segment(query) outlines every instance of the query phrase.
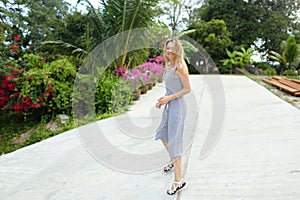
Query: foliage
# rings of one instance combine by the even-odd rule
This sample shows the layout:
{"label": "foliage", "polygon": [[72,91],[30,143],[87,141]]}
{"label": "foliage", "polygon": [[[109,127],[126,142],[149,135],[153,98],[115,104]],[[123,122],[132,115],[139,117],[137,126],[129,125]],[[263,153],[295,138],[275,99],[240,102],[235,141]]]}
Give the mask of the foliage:
{"label": "foliage", "polygon": [[8,33],[7,38],[8,41],[11,40],[14,35],[21,35],[23,39],[22,42],[22,47],[26,48],[27,52],[31,52],[35,53],[38,45],[41,41],[47,40],[51,40],[55,39],[55,33],[58,29],[62,31],[64,29],[63,20],[67,14],[68,6],[63,0],[55,0],[49,1],[35,0],[37,1],[29,0],[25,0],[21,1],[2,1],[3,5],[0,11],[1,19],[7,24],[11,27]]}
{"label": "foliage", "polygon": [[245,46],[255,45],[254,41],[258,38],[262,38],[262,46],[255,46],[261,52],[271,49],[278,50],[279,43],[285,38],[287,38],[288,32],[298,29],[295,26],[296,22],[295,20],[298,7],[297,0],[283,0],[267,1],[247,0],[249,1],[239,0],[232,1],[224,0],[204,0],[204,5],[200,8],[195,10],[195,21],[203,20],[207,22],[216,19],[220,19],[224,20],[228,28],[228,31],[232,33],[232,37],[231,38],[235,46],[242,44]]}
{"label": "foliage", "polygon": [[286,69],[293,69],[291,68],[297,69],[298,66],[300,62],[300,44],[297,44],[295,39],[293,38],[295,37],[289,37],[286,41],[282,41],[280,46],[282,53],[279,53],[275,51],[270,51],[269,59],[276,61],[280,63],[280,72],[284,71]]}
{"label": "foliage", "polygon": [[203,46],[203,47],[210,55],[214,60],[217,65],[219,64],[220,60],[224,59],[227,55],[226,54],[226,49],[231,49],[233,43],[230,38],[231,34],[228,30],[224,21],[222,20],[212,20],[208,22],[202,21],[194,21],[192,22],[190,27],[188,27],[196,30],[196,31],[189,35],[196,41]]}
{"label": "foliage", "polygon": [[126,110],[130,104],[130,103],[132,99],[132,89],[130,85],[125,81],[121,78],[117,76],[110,72],[106,72],[99,80],[98,85],[96,89],[95,100],[95,105],[97,114],[104,114],[104,113],[108,114],[119,113]]}
{"label": "foliage", "polygon": [[24,114],[32,113],[32,112],[41,114],[45,111],[51,112],[55,110],[61,112],[66,111],[71,107],[69,107],[71,99],[73,81],[76,74],[76,69],[70,62],[65,59],[54,61],[50,63],[46,63],[45,59],[39,56],[32,54],[26,54],[12,65],[7,65],[0,70],[2,75],[1,86],[1,108],[2,112],[10,112],[15,111]]}
{"label": "foliage", "polygon": [[[246,51],[242,46],[241,51],[235,51],[231,52],[227,49],[226,48],[226,52],[229,58],[221,60],[222,64],[229,67],[229,73],[232,73],[235,69],[237,67],[242,67],[247,66],[251,63],[252,49],[253,48],[248,48]],[[222,68],[223,73],[226,69],[227,68]],[[226,73],[228,73],[227,71]]]}
{"label": "foliage", "polygon": [[271,67],[271,65],[265,62],[253,62],[253,63],[255,67],[260,69],[265,70],[270,67]]}
{"label": "foliage", "polygon": [[268,76],[272,76],[277,75],[276,69],[272,67],[268,67],[264,70],[264,74]]}
{"label": "foliage", "polygon": [[287,76],[297,76],[298,74],[299,73],[295,70],[288,69],[284,71],[280,74],[282,75]]}

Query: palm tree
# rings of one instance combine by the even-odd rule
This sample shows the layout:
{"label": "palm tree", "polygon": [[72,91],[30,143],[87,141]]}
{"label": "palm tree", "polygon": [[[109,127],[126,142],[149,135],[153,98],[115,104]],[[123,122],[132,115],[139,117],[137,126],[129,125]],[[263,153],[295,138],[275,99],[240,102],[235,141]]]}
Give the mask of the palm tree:
{"label": "palm tree", "polygon": [[[124,53],[121,57],[117,58],[113,65],[116,69],[118,67],[129,66],[130,64],[135,65],[145,58],[148,53],[147,50],[138,50],[133,53],[127,53],[128,44],[131,37],[131,30],[137,28],[150,27],[154,26],[154,18],[156,15],[154,8],[157,4],[159,0],[100,0],[103,7],[102,11],[95,9],[89,0],[78,0],[77,3],[86,2],[89,8],[90,28],[88,32],[95,35],[86,38],[88,40],[97,38],[94,46],[90,46],[85,49],[76,48],[76,46],[68,44],[62,41],[48,41],[43,44],[59,45],[60,48],[65,48],[70,55],[74,55],[83,59],[93,47],[107,39],[121,32],[127,31],[126,38],[123,38],[125,44],[117,41],[113,44],[115,49],[116,48],[122,49]],[[87,41],[87,45],[92,43]]]}
{"label": "palm tree", "polygon": [[286,41],[282,41],[280,45],[280,47],[282,51],[282,53],[279,53],[275,51],[270,51],[269,59],[279,62],[281,64],[280,71],[281,72],[285,70],[286,69],[292,69],[292,68],[296,69],[298,66],[300,62],[300,44],[297,44],[295,38],[291,36]]}

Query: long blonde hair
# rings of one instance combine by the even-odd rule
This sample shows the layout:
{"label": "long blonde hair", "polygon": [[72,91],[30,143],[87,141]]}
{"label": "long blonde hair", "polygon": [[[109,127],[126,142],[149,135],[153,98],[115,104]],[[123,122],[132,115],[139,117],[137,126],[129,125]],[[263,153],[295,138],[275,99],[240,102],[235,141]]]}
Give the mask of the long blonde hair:
{"label": "long blonde hair", "polygon": [[170,61],[170,60],[167,55],[166,57],[167,46],[169,42],[173,42],[174,46],[174,49],[171,51],[176,55],[175,62],[176,63],[181,63],[186,69],[188,73],[188,70],[186,62],[184,60],[184,51],[181,42],[176,38],[172,38],[174,39],[168,39],[165,41],[164,48],[165,62],[165,66],[167,66]]}

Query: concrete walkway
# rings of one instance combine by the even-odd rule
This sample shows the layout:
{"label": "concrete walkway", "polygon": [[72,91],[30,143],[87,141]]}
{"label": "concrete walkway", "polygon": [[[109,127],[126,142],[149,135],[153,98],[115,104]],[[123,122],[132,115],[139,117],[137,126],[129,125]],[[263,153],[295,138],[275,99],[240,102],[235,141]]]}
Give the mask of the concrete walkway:
{"label": "concrete walkway", "polygon": [[[94,200],[98,199],[157,200],[170,199],[193,200],[201,199],[205,200],[280,199],[300,199],[300,111],[246,77],[240,76],[221,76],[222,84],[212,85],[219,80],[219,76],[191,76],[192,93],[187,96],[189,104],[189,114],[185,131],[185,153],[183,157],[183,169],[187,183],[187,187],[175,196],[167,196],[166,191],[173,179],[173,173],[163,173],[161,169],[167,160],[167,155],[160,142],[153,140],[153,132],[157,126],[161,116],[161,111],[153,108],[157,98],[164,94],[163,84],[159,84],[135,103],[127,114],[93,123],[64,133],[0,157],[0,199],[7,200],[24,199],[37,200],[50,199],[48,200],[74,199]],[[225,113],[225,120],[222,124],[222,132],[209,132],[215,127],[219,126],[222,118]],[[221,95],[223,91],[225,96],[214,96],[215,92]],[[219,121],[214,120],[216,116],[222,117]],[[210,154],[200,154],[204,150]],[[219,103],[215,108],[215,102]]]}

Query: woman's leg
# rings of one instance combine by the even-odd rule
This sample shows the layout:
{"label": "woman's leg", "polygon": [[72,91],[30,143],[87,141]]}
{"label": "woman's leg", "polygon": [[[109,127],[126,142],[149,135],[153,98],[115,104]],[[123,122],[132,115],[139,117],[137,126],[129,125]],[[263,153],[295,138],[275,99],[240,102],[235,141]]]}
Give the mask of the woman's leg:
{"label": "woman's leg", "polygon": [[162,141],[164,146],[168,152],[168,142]]}
{"label": "woman's leg", "polygon": [[173,159],[174,169],[174,175],[175,181],[180,181],[182,179],[182,175],[181,162],[181,156],[179,156]]}

